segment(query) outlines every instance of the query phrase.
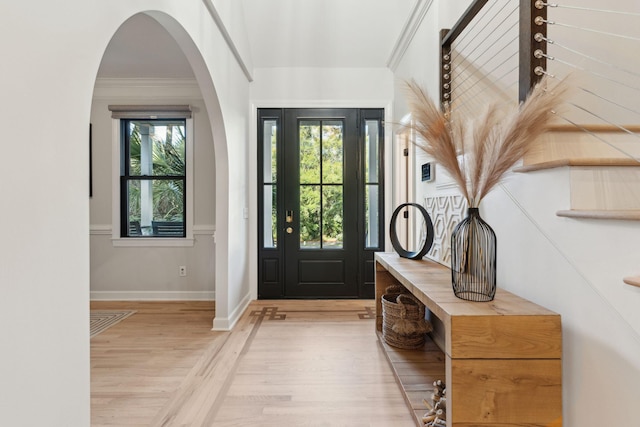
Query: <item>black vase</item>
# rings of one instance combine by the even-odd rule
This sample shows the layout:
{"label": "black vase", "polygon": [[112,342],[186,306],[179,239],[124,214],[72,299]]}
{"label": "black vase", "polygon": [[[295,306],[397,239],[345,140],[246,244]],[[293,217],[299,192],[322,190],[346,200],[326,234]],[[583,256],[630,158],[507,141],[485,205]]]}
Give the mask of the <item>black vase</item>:
{"label": "black vase", "polygon": [[496,291],[496,235],[492,228],[480,217],[478,208],[469,208],[467,217],[462,220],[455,228],[452,234],[451,245],[451,260],[452,282],[454,294],[459,298],[471,301],[492,301]]}

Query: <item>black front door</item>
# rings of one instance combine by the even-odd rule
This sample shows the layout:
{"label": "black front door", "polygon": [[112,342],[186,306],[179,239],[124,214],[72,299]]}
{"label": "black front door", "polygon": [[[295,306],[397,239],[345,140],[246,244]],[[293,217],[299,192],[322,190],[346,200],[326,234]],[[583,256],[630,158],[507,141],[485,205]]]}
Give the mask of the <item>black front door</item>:
{"label": "black front door", "polygon": [[260,241],[259,258],[259,298],[353,298],[373,296],[373,270],[373,252],[382,249],[382,176],[381,172],[382,132],[382,110],[334,109],[259,110],[259,163],[260,167],[259,224]]}

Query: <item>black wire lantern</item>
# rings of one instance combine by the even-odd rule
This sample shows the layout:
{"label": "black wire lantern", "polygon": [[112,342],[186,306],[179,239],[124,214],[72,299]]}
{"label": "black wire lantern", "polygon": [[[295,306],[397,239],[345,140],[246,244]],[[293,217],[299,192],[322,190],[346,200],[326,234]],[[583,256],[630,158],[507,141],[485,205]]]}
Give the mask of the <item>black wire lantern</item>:
{"label": "black wire lantern", "polygon": [[452,283],[454,294],[459,298],[471,301],[493,301],[496,291],[496,235],[492,228],[480,217],[478,208],[469,208],[467,217],[458,224],[452,233],[451,246],[451,261]]}

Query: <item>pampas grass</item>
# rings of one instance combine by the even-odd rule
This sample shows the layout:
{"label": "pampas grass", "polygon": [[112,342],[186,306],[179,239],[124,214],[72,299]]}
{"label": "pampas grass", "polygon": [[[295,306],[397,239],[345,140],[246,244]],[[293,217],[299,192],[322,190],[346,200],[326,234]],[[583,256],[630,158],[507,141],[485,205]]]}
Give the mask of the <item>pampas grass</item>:
{"label": "pampas grass", "polygon": [[406,82],[407,100],[412,117],[412,127],[421,138],[413,142],[450,173],[467,201],[469,207],[478,207],[481,201],[501,180],[506,173],[533,148],[536,139],[551,128],[553,113],[563,101],[567,93],[567,87],[563,80],[552,87],[546,76],[531,91],[525,102],[509,111],[501,108],[496,104],[489,105],[483,114],[464,123],[457,117],[451,117],[451,112],[445,107],[444,112],[435,104],[426,91],[413,80]]}

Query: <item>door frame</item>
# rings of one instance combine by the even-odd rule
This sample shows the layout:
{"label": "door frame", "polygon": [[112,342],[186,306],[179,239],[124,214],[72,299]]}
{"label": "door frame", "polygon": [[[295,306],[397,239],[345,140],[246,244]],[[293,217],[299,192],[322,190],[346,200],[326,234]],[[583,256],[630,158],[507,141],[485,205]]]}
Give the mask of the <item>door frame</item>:
{"label": "door frame", "polygon": [[[379,243],[382,248],[391,248],[387,225],[391,214],[392,198],[392,181],[390,177],[395,175],[393,146],[388,142],[393,140],[392,129],[389,119],[392,115],[392,105],[386,101],[368,102],[357,101],[353,103],[336,102],[332,103],[323,102],[319,105],[293,103],[295,104],[280,103],[275,107],[270,103],[257,103],[252,105],[253,126],[251,128],[251,152],[249,156],[251,207],[250,212],[255,213],[250,226],[251,238],[249,244],[251,249],[250,282],[252,299],[258,299],[259,268],[258,263],[261,258],[259,251],[261,250],[263,237],[259,232],[258,194],[263,192],[258,176],[259,171],[258,144],[262,145],[262,141],[258,141],[261,124],[259,116],[259,109],[271,110],[308,109],[320,110],[325,109],[351,109],[358,110],[357,132],[364,131],[364,124],[367,119],[382,120],[382,126],[381,131],[383,135],[380,141],[384,145],[379,153],[380,159],[380,190],[384,201],[379,208],[381,210]],[[366,270],[362,261],[370,258],[365,254],[373,252],[363,246],[356,249],[359,262],[357,274],[359,278],[358,298],[374,298],[374,290],[367,296],[365,283],[369,281],[364,273]],[[358,135],[358,150],[362,149],[364,140],[362,136]],[[384,114],[371,116],[370,110],[382,110]],[[359,185],[367,183],[363,180]],[[358,190],[360,193],[364,188]]]}
{"label": "door frame", "polygon": [[[323,100],[313,99],[304,101],[287,99],[271,100],[253,100],[249,106],[251,113],[251,120],[248,124],[248,136],[249,140],[247,157],[249,166],[248,186],[249,190],[248,208],[237,209],[238,214],[242,214],[249,223],[247,240],[249,255],[248,277],[249,287],[248,293],[245,297],[245,306],[252,300],[258,300],[258,249],[259,239],[257,222],[258,202],[258,160],[256,155],[258,139],[257,132],[258,110],[265,108],[325,108],[329,106],[333,108],[363,108],[384,109],[385,115],[384,154],[386,165],[384,172],[384,189],[385,193],[384,208],[384,223],[389,224],[391,215],[393,211],[393,183],[395,178],[393,143],[395,131],[392,125],[393,115],[393,99],[379,99],[357,100],[344,99],[340,100],[331,99]],[[392,247],[389,234],[385,233],[384,237],[387,250]]]}

